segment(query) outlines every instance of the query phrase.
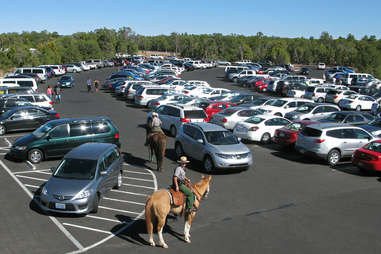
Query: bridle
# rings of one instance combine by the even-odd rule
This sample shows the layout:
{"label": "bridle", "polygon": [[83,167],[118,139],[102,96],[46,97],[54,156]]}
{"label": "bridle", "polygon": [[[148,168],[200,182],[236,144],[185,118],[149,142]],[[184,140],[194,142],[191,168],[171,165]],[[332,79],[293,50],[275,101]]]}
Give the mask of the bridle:
{"label": "bridle", "polygon": [[[194,191],[199,202],[202,200],[208,199],[207,198],[210,190],[209,185],[207,189],[202,195],[196,188],[193,188],[192,186],[193,191]],[[200,198],[197,197],[200,196]]]}

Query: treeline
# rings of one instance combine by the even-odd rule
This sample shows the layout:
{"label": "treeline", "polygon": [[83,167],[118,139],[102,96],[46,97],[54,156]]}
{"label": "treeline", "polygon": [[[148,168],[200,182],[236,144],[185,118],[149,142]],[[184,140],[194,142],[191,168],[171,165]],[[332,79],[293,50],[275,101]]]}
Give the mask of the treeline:
{"label": "treeline", "polygon": [[[113,58],[118,53],[136,54],[138,50],[167,51],[173,52],[182,57],[189,57],[199,59],[218,59],[230,61],[235,61],[243,59],[249,59],[255,61],[269,61],[280,64],[290,63],[299,64],[314,64],[321,62],[331,65],[342,65],[354,67],[361,72],[371,73],[381,78],[381,40],[377,40],[375,36],[366,36],[357,41],[354,36],[350,34],[345,38],[340,37],[334,40],[328,32],[323,32],[319,38],[290,38],[268,37],[259,32],[254,36],[211,34],[204,34],[200,35],[172,33],[168,35],[148,36],[137,35],[130,27],[123,27],[118,30],[103,28],[86,33],[82,32],[69,35],[60,35],[55,32],[51,33],[46,31],[38,32],[8,33],[0,34],[0,68],[4,69],[21,66],[72,62],[89,58]],[[31,51],[30,48],[36,49]]]}

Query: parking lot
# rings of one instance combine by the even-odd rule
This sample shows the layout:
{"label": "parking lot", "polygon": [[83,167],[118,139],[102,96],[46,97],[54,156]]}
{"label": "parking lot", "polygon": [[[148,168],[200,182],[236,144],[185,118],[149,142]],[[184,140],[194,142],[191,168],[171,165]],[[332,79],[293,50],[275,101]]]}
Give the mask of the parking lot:
{"label": "parking lot", "polygon": [[[379,214],[380,184],[378,175],[363,175],[346,160],[334,168],[328,167],[324,162],[308,158],[291,150],[282,150],[272,144],[264,145],[251,142],[247,144],[254,156],[254,165],[245,171],[218,172],[213,175],[210,198],[202,203],[191,230],[192,244],[182,242],[183,220],[169,219],[164,235],[169,247],[166,253],[216,252],[221,253],[344,253],[378,253],[381,246],[376,240],[380,226]],[[135,253],[152,253],[160,250],[146,246],[148,238],[144,226],[144,206],[147,196],[159,188],[166,188],[171,182],[175,161],[173,138],[168,138],[163,173],[152,170],[156,165],[147,161],[149,151],[143,146],[145,134],[142,124],[146,121],[147,110],[121,100],[104,91],[97,93],[86,93],[86,78],[91,77],[103,81],[114,69],[103,69],[74,75],[77,81],[76,87],[63,91],[61,104],[56,104],[55,109],[64,117],[89,116],[109,116],[120,130],[121,149],[125,160],[124,169],[124,184],[121,190],[111,190],[101,202],[98,213],[85,216],[70,216],[58,214],[44,214],[31,200],[38,202],[38,191],[51,174],[50,168],[58,165],[59,160],[49,160],[35,165],[25,162],[14,162],[4,158],[8,148],[22,133],[13,133],[0,138],[0,176],[1,200],[6,204],[1,214],[5,225],[0,231],[1,245],[5,247],[5,253],[51,253],[53,247],[57,253],[79,252],[87,250],[91,253],[111,253],[119,251],[129,251]],[[223,71],[219,69],[183,73],[183,78],[205,80],[215,87],[237,89],[233,84],[222,79]],[[199,163],[192,161],[187,174],[195,183],[203,172]],[[45,90],[48,84],[55,85],[54,78],[39,88]],[[15,234],[21,237],[12,239]],[[23,244],[17,244],[23,239]]]}

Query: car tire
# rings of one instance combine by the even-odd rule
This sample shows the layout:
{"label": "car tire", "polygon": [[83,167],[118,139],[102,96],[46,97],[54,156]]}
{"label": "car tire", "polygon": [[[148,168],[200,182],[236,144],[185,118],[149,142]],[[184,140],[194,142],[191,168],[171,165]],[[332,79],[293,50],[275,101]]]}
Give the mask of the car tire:
{"label": "car tire", "polygon": [[325,100],[321,97],[319,97],[317,101],[319,103],[323,103],[324,101]]}
{"label": "car tire", "polygon": [[6,129],[4,125],[0,125],[0,134],[1,136],[5,134],[6,133]]}
{"label": "car tire", "polygon": [[203,166],[206,172],[208,173],[212,172],[214,168],[214,164],[212,158],[209,155],[205,156],[205,157],[203,161]]}
{"label": "car tire", "polygon": [[175,145],[175,151],[177,158],[180,158],[181,156],[185,155],[184,151],[181,144],[178,142],[176,142]]}
{"label": "car tire", "polygon": [[237,83],[237,78],[235,78],[237,77],[233,78],[233,82],[236,83]]}
{"label": "car tire", "polygon": [[94,196],[93,209],[91,211],[91,213],[97,213],[98,211],[99,204],[100,200],[100,194],[98,193],[97,193],[95,198]]}
{"label": "car tire", "polygon": [[282,114],[279,112],[278,112],[273,115],[278,116],[282,117]]}
{"label": "car tire", "polygon": [[29,161],[34,164],[38,164],[39,163],[43,160],[44,156],[43,152],[39,149],[35,148],[36,149],[31,149],[28,153],[28,161]]}
{"label": "car tire", "polygon": [[122,187],[123,183],[123,174],[121,170],[118,174],[116,186],[115,184],[114,189],[120,189]]}
{"label": "car tire", "polygon": [[327,161],[329,165],[333,167],[333,166],[337,165],[337,164],[340,160],[341,156],[340,152],[336,149],[332,149],[328,154],[327,157]]}
{"label": "car tire", "polygon": [[266,132],[266,133],[263,134],[261,138],[261,142],[262,144],[266,144],[270,143],[271,139],[271,135],[270,134]]}
{"label": "car tire", "polygon": [[357,105],[359,106],[356,106],[356,111],[361,111],[361,105]]}
{"label": "car tire", "polygon": [[177,130],[175,126],[173,124],[170,128],[170,133],[172,137],[176,137],[177,133]]}

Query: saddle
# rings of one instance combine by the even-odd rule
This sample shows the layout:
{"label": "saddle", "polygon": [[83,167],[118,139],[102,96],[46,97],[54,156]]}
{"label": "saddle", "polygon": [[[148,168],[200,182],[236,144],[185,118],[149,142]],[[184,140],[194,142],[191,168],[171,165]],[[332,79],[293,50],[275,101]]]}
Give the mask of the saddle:
{"label": "saddle", "polygon": [[169,191],[172,197],[172,202],[174,206],[183,206],[184,204],[184,196],[183,192],[179,191],[177,192],[172,188],[170,186]]}

